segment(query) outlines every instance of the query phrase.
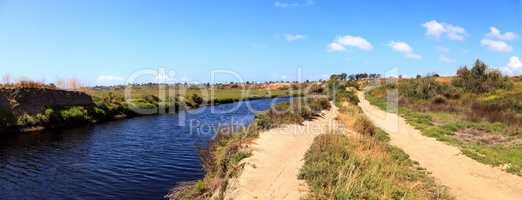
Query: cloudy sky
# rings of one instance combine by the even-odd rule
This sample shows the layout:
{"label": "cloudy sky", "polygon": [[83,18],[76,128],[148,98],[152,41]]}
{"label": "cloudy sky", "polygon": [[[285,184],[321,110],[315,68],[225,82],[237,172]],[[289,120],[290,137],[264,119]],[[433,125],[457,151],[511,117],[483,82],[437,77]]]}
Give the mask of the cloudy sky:
{"label": "cloudy sky", "polygon": [[244,80],[262,81],[271,80],[321,79],[332,73],[342,72],[351,73],[359,72],[384,73],[397,68],[401,74],[410,76],[435,72],[441,74],[453,74],[457,67],[472,63],[477,57],[508,74],[522,74],[522,4],[519,0],[475,1],[470,0],[425,2],[413,1],[379,1],[263,0],[183,1],[142,1],[126,0],[56,1],[52,0],[20,1],[0,0],[0,75],[8,73],[15,77],[24,77],[51,82],[56,79],[77,78],[90,85],[121,83],[139,71],[164,69],[177,81],[210,81],[211,70],[222,70],[234,72],[216,78],[224,80],[235,79],[239,76]]}

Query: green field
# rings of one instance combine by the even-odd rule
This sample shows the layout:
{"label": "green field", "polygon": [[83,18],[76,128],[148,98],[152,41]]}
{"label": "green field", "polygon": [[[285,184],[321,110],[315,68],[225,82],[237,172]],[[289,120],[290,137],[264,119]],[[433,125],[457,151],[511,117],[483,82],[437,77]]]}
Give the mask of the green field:
{"label": "green field", "polygon": [[[166,97],[183,96],[188,97],[197,94],[207,101],[214,100],[219,101],[232,99],[237,100],[262,97],[284,96],[294,94],[299,94],[299,91],[283,90],[248,89],[233,88],[219,89],[196,89],[188,88],[186,89],[182,88],[178,89],[174,88],[160,89],[156,87],[133,87],[131,90],[131,98],[141,98],[152,95],[159,97],[162,101]],[[102,90],[96,89],[87,90],[87,93],[94,97],[101,98],[107,97],[110,94],[123,97],[125,93],[125,89],[106,89]]]}

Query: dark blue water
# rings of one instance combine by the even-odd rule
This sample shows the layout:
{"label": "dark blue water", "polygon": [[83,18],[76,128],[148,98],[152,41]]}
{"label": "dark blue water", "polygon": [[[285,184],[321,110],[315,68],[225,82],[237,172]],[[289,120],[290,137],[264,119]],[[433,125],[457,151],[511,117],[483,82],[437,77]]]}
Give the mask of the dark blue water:
{"label": "dark blue water", "polygon": [[287,97],[279,99],[263,99],[239,103],[225,104],[171,115],[149,116],[111,122],[79,128],[4,137],[0,137],[0,199],[162,199],[177,182],[197,180],[203,176],[199,155],[199,148],[205,148],[218,126],[230,124],[241,125],[247,124],[253,120],[255,112],[268,109],[275,102],[288,101]]}

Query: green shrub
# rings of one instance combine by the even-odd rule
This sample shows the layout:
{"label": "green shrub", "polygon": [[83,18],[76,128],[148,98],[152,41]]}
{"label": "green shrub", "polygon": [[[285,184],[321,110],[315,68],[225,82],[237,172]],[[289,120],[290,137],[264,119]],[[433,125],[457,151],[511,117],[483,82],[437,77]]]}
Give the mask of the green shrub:
{"label": "green shrub", "polygon": [[145,115],[156,114],[158,111],[158,104],[156,103],[152,103],[144,99],[139,98],[141,99],[133,99],[129,101],[131,102],[124,104],[122,104],[122,107],[117,108],[119,109],[124,113],[132,115]]}
{"label": "green shrub", "polygon": [[195,192],[199,194],[200,193],[204,192],[204,191],[207,187],[205,182],[201,180],[199,180],[194,184],[194,188]]}
{"label": "green shrub", "polygon": [[277,127],[282,124],[301,124],[305,120],[301,114],[309,116],[310,113],[306,114],[304,111],[300,113],[297,106],[293,103],[284,102],[286,103],[279,103],[274,105],[270,110],[256,114],[256,122],[257,126],[261,129],[268,129]]}
{"label": "green shrub", "polygon": [[335,102],[337,103],[347,101],[352,104],[357,105],[360,101],[356,95],[355,95],[353,91],[348,91],[344,89],[340,90],[338,90],[336,95]]}
{"label": "green shrub", "polygon": [[18,116],[17,123],[15,123],[19,126],[33,126],[37,124],[38,124],[38,120],[34,117],[31,116],[27,114],[24,114],[19,117]]}
{"label": "green shrub", "polygon": [[45,114],[39,114],[35,115],[36,121],[38,121],[38,123],[48,123],[50,119],[48,115],[47,117]]}
{"label": "green shrub", "polygon": [[75,106],[67,109],[61,110],[60,113],[61,120],[65,122],[85,122],[90,120],[90,118],[88,114],[88,112],[84,107],[80,106]]}
{"label": "green shrub", "polygon": [[522,93],[508,93],[504,94],[498,94],[492,97],[486,98],[482,100],[481,99],[481,103],[494,106],[495,107],[502,110],[508,110],[514,112],[522,113]]}
{"label": "green shrub", "polygon": [[410,79],[401,81],[398,86],[399,91],[400,95],[411,98],[424,99],[429,99],[435,96],[443,93],[448,90],[448,86],[442,84],[430,77],[426,77],[424,78]]}
{"label": "green shrub", "polygon": [[109,118],[108,109],[106,106],[95,106],[92,111],[92,116],[96,119],[100,119],[102,120],[107,119]]}
{"label": "green shrub", "polygon": [[324,98],[298,98],[287,102],[275,104],[271,109],[265,112],[259,113],[256,116],[256,122],[257,126],[261,129],[268,129],[276,127],[282,124],[301,124],[305,120],[309,120],[314,118],[323,110],[331,108],[328,99]]}
{"label": "green shrub", "polygon": [[490,92],[499,89],[511,89],[513,86],[513,84],[509,78],[502,75],[498,70],[494,70],[490,69],[486,64],[481,61],[477,59],[470,71],[467,67],[458,68],[457,74],[457,78],[451,83],[455,86],[460,87],[468,91],[476,93]]}
{"label": "green shrub", "polygon": [[330,109],[331,106],[330,102],[327,98],[323,98],[317,97],[319,98],[313,98],[310,100],[308,100],[307,104],[305,102],[305,107],[306,105],[308,106],[314,115],[315,115],[321,112],[321,111]]}
{"label": "green shrub", "polygon": [[191,98],[189,99],[191,99],[192,107],[196,107],[195,108],[200,106],[203,102],[204,101],[202,97],[200,95],[196,94],[192,94]]}

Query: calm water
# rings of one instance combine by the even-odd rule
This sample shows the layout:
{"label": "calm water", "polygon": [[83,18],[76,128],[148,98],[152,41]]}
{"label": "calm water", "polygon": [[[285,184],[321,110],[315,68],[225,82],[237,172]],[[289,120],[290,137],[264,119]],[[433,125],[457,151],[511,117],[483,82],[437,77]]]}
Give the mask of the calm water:
{"label": "calm water", "polygon": [[247,103],[234,103],[215,106],[213,113],[210,108],[195,110],[199,113],[182,113],[174,115],[149,116],[88,126],[80,128],[34,134],[25,134],[0,138],[0,199],[161,199],[178,182],[195,180],[203,176],[199,158],[198,149],[206,147],[208,141],[214,134],[212,127],[229,123],[247,124],[254,118],[254,112],[268,109],[273,102],[288,101],[288,98],[255,100]]}

